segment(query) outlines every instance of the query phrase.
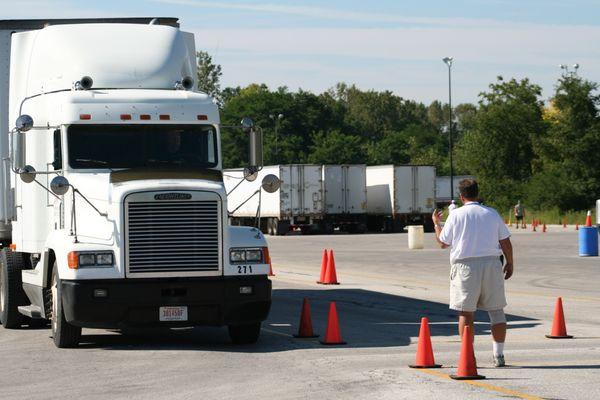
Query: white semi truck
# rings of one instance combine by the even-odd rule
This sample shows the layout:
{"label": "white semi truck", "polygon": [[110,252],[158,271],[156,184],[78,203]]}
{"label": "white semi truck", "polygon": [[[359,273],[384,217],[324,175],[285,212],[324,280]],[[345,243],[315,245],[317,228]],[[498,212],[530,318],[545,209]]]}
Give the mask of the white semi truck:
{"label": "white semi truck", "polygon": [[[80,342],[82,327],[113,329],[158,326],[171,327],[204,325],[227,326],[233,343],[255,343],[271,306],[271,283],[268,279],[269,258],[266,240],[257,228],[228,226],[226,193],[223,185],[219,113],[214,100],[196,90],[196,56],[193,34],[181,31],[176,18],[131,18],[125,19],[67,20],[0,20],[0,151],[2,155],[0,198],[0,323],[8,329],[50,322],[54,343],[59,347],[74,347]],[[239,133],[249,135],[249,168],[258,169],[262,155],[260,136],[249,119],[243,119]]]}

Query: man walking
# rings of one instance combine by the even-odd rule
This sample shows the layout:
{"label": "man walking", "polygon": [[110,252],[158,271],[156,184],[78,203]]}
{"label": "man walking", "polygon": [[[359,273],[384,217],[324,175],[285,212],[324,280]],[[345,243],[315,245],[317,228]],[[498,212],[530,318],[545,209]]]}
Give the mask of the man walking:
{"label": "man walking", "polygon": [[521,224],[521,228],[525,229],[524,220],[525,215],[525,211],[524,207],[521,203],[519,199],[518,202],[514,207],[514,213],[516,221],[516,228],[519,229],[519,224]]}
{"label": "man walking", "polygon": [[[513,275],[513,257],[509,231],[499,215],[494,209],[481,205],[478,201],[478,183],[472,179],[464,179],[459,184],[460,199],[464,205],[450,213],[443,228],[440,224],[441,213],[435,210],[432,216],[435,227],[436,239],[442,248],[450,247],[450,259],[451,263],[450,308],[459,311],[459,334],[461,338],[465,325],[470,326],[470,332],[474,333],[473,326],[474,312],[478,309],[487,311],[489,315],[493,340],[493,359],[495,367],[503,367],[505,363],[503,351],[506,333],[506,318],[503,310],[506,304],[504,281]],[[503,254],[507,263],[503,266],[501,260]]]}

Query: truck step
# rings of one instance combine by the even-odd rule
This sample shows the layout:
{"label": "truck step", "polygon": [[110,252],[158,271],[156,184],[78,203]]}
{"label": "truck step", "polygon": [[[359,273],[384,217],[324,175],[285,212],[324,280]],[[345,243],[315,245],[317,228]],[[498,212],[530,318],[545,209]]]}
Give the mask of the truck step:
{"label": "truck step", "polygon": [[34,305],[30,305],[28,306],[19,306],[18,309],[19,313],[23,314],[24,315],[33,319],[39,319],[43,318],[42,315],[42,309],[39,307]]}

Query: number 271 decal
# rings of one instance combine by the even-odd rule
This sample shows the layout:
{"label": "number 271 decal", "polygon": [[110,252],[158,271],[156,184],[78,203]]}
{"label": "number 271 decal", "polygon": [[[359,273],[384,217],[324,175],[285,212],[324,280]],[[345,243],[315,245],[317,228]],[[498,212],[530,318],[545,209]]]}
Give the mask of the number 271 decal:
{"label": "number 271 decal", "polygon": [[238,270],[238,274],[240,274],[253,273],[252,268],[252,266],[247,266],[243,265],[245,266],[237,266]]}

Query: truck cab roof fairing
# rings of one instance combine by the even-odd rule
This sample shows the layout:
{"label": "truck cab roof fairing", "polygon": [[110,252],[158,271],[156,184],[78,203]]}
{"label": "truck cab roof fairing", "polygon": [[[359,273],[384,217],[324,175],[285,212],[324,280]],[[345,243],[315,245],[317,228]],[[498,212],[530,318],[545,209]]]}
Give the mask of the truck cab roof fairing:
{"label": "truck cab roof fairing", "polygon": [[71,89],[74,83],[86,75],[93,78],[93,88],[140,89],[173,89],[177,81],[181,81],[183,77],[196,77],[195,48],[192,35],[170,26],[156,25],[95,23],[75,25],[53,25],[37,31],[17,33],[13,35],[13,42],[21,37],[29,37],[30,49],[19,59],[23,66],[28,65],[29,73],[27,79],[27,95],[64,89]]}

